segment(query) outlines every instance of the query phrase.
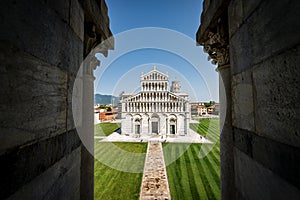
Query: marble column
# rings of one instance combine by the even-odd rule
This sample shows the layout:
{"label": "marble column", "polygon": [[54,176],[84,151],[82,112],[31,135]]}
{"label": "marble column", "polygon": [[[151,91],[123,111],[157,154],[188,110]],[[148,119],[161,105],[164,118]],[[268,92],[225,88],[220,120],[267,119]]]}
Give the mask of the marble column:
{"label": "marble column", "polygon": [[93,154],[94,148],[94,82],[95,78],[93,74],[94,69],[99,65],[99,62],[92,52],[86,58],[83,64],[82,71],[82,129],[80,134],[85,134],[81,136],[82,143],[81,150],[81,181],[80,190],[86,192],[81,194],[81,197],[84,197],[86,199],[93,199],[94,189],[94,158]]}
{"label": "marble column", "polygon": [[220,66],[218,67],[219,77],[219,81],[220,87],[219,85],[220,107],[220,125],[221,129],[220,140],[221,174],[221,188],[222,188],[221,192],[223,199],[232,199],[234,192],[234,179],[231,177],[234,177],[234,166],[233,143],[232,123],[231,114],[231,72],[229,64],[228,65]]}
{"label": "marble column", "polygon": [[226,23],[219,23],[217,29],[212,32],[208,32],[207,36],[208,40],[204,42],[204,51],[209,54],[209,59],[211,59],[213,64],[218,64],[217,70],[219,73],[219,84],[220,112],[220,147],[221,169],[221,195],[222,199],[227,200],[235,200],[234,162],[233,147],[232,119],[231,108],[231,73],[229,57],[228,40],[228,35],[225,34],[228,28]]}

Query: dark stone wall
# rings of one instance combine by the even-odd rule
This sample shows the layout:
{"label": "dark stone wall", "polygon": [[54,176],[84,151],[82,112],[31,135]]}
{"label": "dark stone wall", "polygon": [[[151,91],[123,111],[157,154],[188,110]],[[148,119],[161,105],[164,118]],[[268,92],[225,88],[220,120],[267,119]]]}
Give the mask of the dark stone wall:
{"label": "dark stone wall", "polygon": [[300,199],[299,169],[300,157],[300,141],[299,126],[300,106],[299,102],[300,96],[300,69],[299,65],[300,59],[300,33],[299,12],[300,6],[299,2],[294,0],[286,1],[276,1],[268,0],[262,1],[232,0],[229,4],[228,9],[230,58],[232,81],[232,110],[234,146],[234,162],[236,193],[236,199]]}
{"label": "dark stone wall", "polygon": [[[299,65],[300,59],[300,3],[296,0],[277,1],[271,0],[204,0],[200,26],[197,33],[197,41],[213,59],[218,65],[218,70],[225,86],[230,81],[231,90],[220,94],[221,106],[225,105],[229,108],[230,118],[221,115],[221,119],[231,123],[221,131],[221,170],[221,187],[223,199],[300,199],[299,165],[300,161],[300,136],[299,132],[300,126],[300,106],[299,102],[300,96],[300,69]],[[227,166],[234,166],[233,170]]]}
{"label": "dark stone wall", "polygon": [[0,40],[0,133],[0,160],[1,164],[0,183],[0,199],[80,199],[80,175],[81,143],[76,132],[72,116],[71,103],[73,83],[83,58],[84,18],[84,11],[80,3],[76,0],[41,1],[37,0],[19,0],[15,1],[1,1],[0,6],[1,33]]}

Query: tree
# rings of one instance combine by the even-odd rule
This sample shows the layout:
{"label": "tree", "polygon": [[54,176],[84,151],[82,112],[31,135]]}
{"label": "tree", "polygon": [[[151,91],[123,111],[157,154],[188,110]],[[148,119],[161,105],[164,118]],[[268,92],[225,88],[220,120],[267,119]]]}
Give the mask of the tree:
{"label": "tree", "polygon": [[104,109],[106,108],[106,105],[100,105],[99,108]]}
{"label": "tree", "polygon": [[208,107],[212,105],[211,103],[204,103],[205,106]]}

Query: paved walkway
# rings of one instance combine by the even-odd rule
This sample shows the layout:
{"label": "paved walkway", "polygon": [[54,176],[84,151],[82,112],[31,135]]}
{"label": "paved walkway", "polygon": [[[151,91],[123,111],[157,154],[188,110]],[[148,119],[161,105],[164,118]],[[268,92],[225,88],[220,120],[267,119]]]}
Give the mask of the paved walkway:
{"label": "paved walkway", "polygon": [[103,139],[99,141],[102,142],[146,142],[155,140],[156,141],[164,142],[181,143],[211,143],[211,141],[210,141],[204,137],[199,135],[199,134],[191,129],[189,129],[189,134],[184,136],[167,136],[167,139],[164,135],[163,137],[156,135],[151,135],[153,136],[147,135],[142,135],[141,137],[137,138],[130,136],[123,135],[115,132],[106,137],[100,137],[94,139]]}
{"label": "paved walkway", "polygon": [[148,144],[146,158],[144,166],[144,170],[141,188],[140,199],[141,200],[169,200],[171,199],[169,187],[168,182],[166,169],[162,147],[162,146],[161,142],[155,141],[149,141]]}

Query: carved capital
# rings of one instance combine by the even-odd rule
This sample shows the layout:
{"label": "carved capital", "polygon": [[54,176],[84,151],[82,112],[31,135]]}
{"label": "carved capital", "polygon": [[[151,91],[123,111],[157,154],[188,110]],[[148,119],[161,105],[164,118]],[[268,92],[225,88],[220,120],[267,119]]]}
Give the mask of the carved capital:
{"label": "carved capital", "polygon": [[96,58],[94,53],[90,53],[86,58],[84,62],[84,65],[83,74],[88,75],[92,75],[93,77],[93,73],[96,68],[100,65],[100,61]]}
{"label": "carved capital", "polygon": [[204,43],[204,52],[209,53],[208,60],[211,60],[212,64],[218,64],[219,66],[224,65],[229,63],[229,51],[228,44],[224,37],[225,36],[222,36],[220,32],[215,33],[211,32],[208,33],[208,38]]}

